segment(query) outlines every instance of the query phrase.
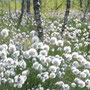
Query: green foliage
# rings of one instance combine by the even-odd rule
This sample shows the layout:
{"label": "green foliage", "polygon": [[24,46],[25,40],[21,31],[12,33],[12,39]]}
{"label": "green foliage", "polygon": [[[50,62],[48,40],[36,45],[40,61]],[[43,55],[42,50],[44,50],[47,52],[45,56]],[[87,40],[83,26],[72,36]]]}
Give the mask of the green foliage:
{"label": "green foliage", "polygon": [[[44,14],[44,12],[49,12],[47,11],[52,12],[53,12],[56,11],[54,12],[59,11],[57,12],[61,11],[60,12],[64,10],[65,10],[66,6],[66,0],[42,0],[41,3],[41,10]],[[0,0],[0,14],[2,10],[2,8],[4,12],[8,10],[9,8],[9,1],[10,1],[10,6],[12,11],[16,10],[15,9],[15,0],[5,0]],[[71,9],[77,9],[75,10],[80,9],[80,0],[71,0]],[[21,0],[16,0],[16,4],[17,10],[21,10]],[[31,1],[31,10],[33,13],[33,0],[29,0]],[[85,8],[86,4],[85,0],[83,0],[83,8]]]}

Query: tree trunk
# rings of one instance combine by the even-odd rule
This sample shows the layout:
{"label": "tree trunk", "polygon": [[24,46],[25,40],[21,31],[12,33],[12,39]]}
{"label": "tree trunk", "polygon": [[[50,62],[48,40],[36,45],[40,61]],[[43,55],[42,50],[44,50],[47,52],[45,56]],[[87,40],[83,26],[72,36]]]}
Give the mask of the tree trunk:
{"label": "tree trunk", "polygon": [[27,13],[30,14],[30,0],[26,0],[27,6]]}
{"label": "tree trunk", "polygon": [[65,29],[65,25],[67,25],[69,13],[70,11],[70,0],[65,0],[67,1],[66,10],[64,18],[64,22],[62,28],[62,33]]}
{"label": "tree trunk", "polygon": [[90,0],[87,0],[87,5],[85,10],[84,13],[82,20],[83,21],[87,20],[86,19],[86,15],[89,7],[90,1]]}
{"label": "tree trunk", "polygon": [[33,0],[34,11],[34,15],[36,22],[37,26],[38,36],[41,40],[42,39],[43,33],[42,23],[41,18],[40,9],[40,5],[39,0]]}
{"label": "tree trunk", "polygon": [[10,0],[8,0],[9,6],[9,14],[11,18],[11,11]]}
{"label": "tree trunk", "polygon": [[3,9],[4,5],[2,1],[2,16],[4,13],[4,7]]}
{"label": "tree trunk", "polygon": [[82,3],[83,5],[83,0],[80,0],[80,8],[83,13],[83,6]]}
{"label": "tree trunk", "polygon": [[53,8],[57,8],[58,6],[58,0],[55,0],[55,7]]}
{"label": "tree trunk", "polygon": [[16,12],[16,7],[17,9],[16,4],[16,0],[15,1],[15,14]]}
{"label": "tree trunk", "polygon": [[43,3],[41,2],[43,1],[39,0],[40,5]]}
{"label": "tree trunk", "polygon": [[82,3],[83,0],[80,0],[80,8],[82,9],[83,8]]}
{"label": "tree trunk", "polygon": [[19,19],[17,28],[19,28],[20,24],[21,23],[24,12],[24,0],[22,0],[21,7],[22,5],[21,9],[21,13]]}

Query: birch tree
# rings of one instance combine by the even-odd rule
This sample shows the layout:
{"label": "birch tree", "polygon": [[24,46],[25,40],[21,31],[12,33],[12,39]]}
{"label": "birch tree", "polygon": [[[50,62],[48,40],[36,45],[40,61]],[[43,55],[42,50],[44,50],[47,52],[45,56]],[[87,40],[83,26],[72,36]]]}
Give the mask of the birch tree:
{"label": "birch tree", "polygon": [[70,0],[66,0],[67,2],[66,6],[66,10],[64,18],[64,22],[62,28],[62,33],[65,29],[65,25],[67,25],[69,13],[70,11]]}
{"label": "birch tree", "polygon": [[82,3],[83,0],[80,0],[80,8],[82,9],[83,8]]}
{"label": "birch tree", "polygon": [[17,9],[16,4],[16,0],[15,1],[15,14],[16,12],[16,7]]}
{"label": "birch tree", "polygon": [[83,13],[83,0],[80,0],[80,9]]}
{"label": "birch tree", "polygon": [[90,0],[87,0],[87,5],[83,15],[82,21],[85,21],[86,20],[86,16],[88,9],[89,8],[90,8],[89,4],[90,6]]}
{"label": "birch tree", "polygon": [[8,0],[9,8],[8,13],[9,11],[10,18],[11,16],[11,9],[10,0]]}
{"label": "birch tree", "polygon": [[21,23],[24,12],[24,6],[25,8],[24,3],[26,1],[22,0],[21,5],[22,6],[21,9],[21,13],[19,19],[17,28],[19,28],[20,24]]}
{"label": "birch tree", "polygon": [[4,12],[4,1],[5,0],[1,1],[2,13],[3,16]]}
{"label": "birch tree", "polygon": [[31,13],[30,8],[30,0],[26,0],[27,6],[27,10],[26,10],[29,15]]}
{"label": "birch tree", "polygon": [[34,15],[36,22],[37,26],[38,36],[41,40],[42,39],[43,33],[42,23],[41,18],[40,9],[40,5],[39,0],[33,0],[34,11]]}

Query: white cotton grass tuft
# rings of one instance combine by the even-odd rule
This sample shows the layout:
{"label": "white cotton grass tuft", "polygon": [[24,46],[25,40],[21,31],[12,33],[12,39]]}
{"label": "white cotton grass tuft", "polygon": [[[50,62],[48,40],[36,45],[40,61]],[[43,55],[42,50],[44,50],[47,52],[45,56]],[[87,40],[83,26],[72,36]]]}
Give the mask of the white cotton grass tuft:
{"label": "white cotton grass tuft", "polygon": [[47,56],[48,54],[49,53],[45,50],[41,50],[40,53],[41,56]]}
{"label": "white cotton grass tuft", "polygon": [[56,74],[52,72],[51,74],[50,72],[50,78],[52,78],[52,79],[56,77]]}
{"label": "white cotton grass tuft", "polygon": [[57,38],[55,37],[51,37],[50,43],[53,45],[55,45],[57,42]]}
{"label": "white cotton grass tuft", "polygon": [[8,47],[7,44],[2,44],[1,47],[2,49],[7,51]]}
{"label": "white cotton grass tuft", "polygon": [[78,57],[78,53],[77,52],[73,52],[72,55],[73,58],[77,58]]}
{"label": "white cotton grass tuft", "polygon": [[79,27],[81,27],[81,23],[80,23],[76,24],[77,29]]}
{"label": "white cotton grass tuft", "polygon": [[9,30],[6,28],[1,31],[1,34],[5,39],[8,35]]}
{"label": "white cotton grass tuft", "polygon": [[74,69],[72,72],[73,74],[77,75],[81,72],[77,69]]}
{"label": "white cotton grass tuft", "polygon": [[33,36],[32,39],[32,43],[38,43],[39,41],[39,37],[37,36]]}
{"label": "white cotton grass tuft", "polygon": [[63,90],[70,90],[70,86],[68,84],[64,84],[63,86]]}
{"label": "white cotton grass tuft", "polygon": [[32,48],[28,51],[28,52],[31,57],[37,57],[38,54],[36,49]]}
{"label": "white cotton grass tuft", "polygon": [[86,61],[84,66],[86,67],[84,68],[90,69],[90,62]]}
{"label": "white cotton grass tuft", "polygon": [[15,83],[19,83],[15,85],[19,86],[18,85],[20,84],[21,85],[20,89],[24,83],[27,79],[27,77],[25,76],[19,75],[17,75],[14,77]]}
{"label": "white cotton grass tuft", "polygon": [[61,40],[58,40],[56,44],[58,46],[63,46],[64,44],[65,43]]}
{"label": "white cotton grass tuft", "polygon": [[43,47],[44,50],[49,51],[50,47],[49,46],[45,44]]}
{"label": "white cotton grass tuft", "polygon": [[3,49],[1,44],[0,47],[0,51],[4,50]]}
{"label": "white cotton grass tuft", "polygon": [[83,71],[86,75],[90,75],[88,74],[90,73],[88,69],[84,69]]}
{"label": "white cotton grass tuft", "polygon": [[12,54],[17,57],[20,55],[20,51],[16,51]]}
{"label": "white cotton grass tuft", "polygon": [[14,64],[14,60],[12,58],[8,58],[7,57],[6,62],[10,65]]}
{"label": "white cotton grass tuft", "polygon": [[27,65],[25,61],[23,60],[22,60],[18,62],[18,66],[23,69],[25,69]]}
{"label": "white cotton grass tuft", "polygon": [[75,88],[76,87],[76,83],[71,83],[71,87]]}
{"label": "white cotton grass tuft", "polygon": [[70,61],[71,59],[72,61],[72,55],[70,54],[65,54],[66,59]]}
{"label": "white cotton grass tuft", "polygon": [[72,64],[73,66],[78,67],[80,66],[80,63],[78,61],[74,61]]}
{"label": "white cotton grass tuft", "polygon": [[42,42],[38,42],[37,45],[38,50],[39,49],[43,49],[43,43]]}
{"label": "white cotton grass tuft", "polygon": [[39,66],[39,63],[38,62],[34,62],[33,64],[33,68],[37,70],[38,70]]}
{"label": "white cotton grass tuft", "polygon": [[30,58],[29,51],[24,51],[23,54],[24,58],[29,59]]}
{"label": "white cotton grass tuft", "polygon": [[83,72],[80,72],[79,77],[84,78],[86,78],[87,75]]}
{"label": "white cotton grass tuft", "polygon": [[81,80],[78,81],[78,85],[80,88],[84,88],[85,86],[85,82]]}
{"label": "white cotton grass tuft", "polygon": [[60,66],[61,62],[61,60],[57,58],[54,58],[52,62],[52,64],[56,66]]}
{"label": "white cotton grass tuft", "polygon": [[9,47],[9,51],[12,52],[16,51],[16,46],[14,45],[10,45]]}
{"label": "white cotton grass tuft", "polygon": [[7,52],[6,51],[2,51],[1,53],[0,51],[0,55],[2,59],[6,59],[7,57]]}
{"label": "white cotton grass tuft", "polygon": [[49,67],[49,71],[52,72],[54,72],[55,73],[57,69],[57,67],[53,65]]}
{"label": "white cotton grass tuft", "polygon": [[60,82],[57,82],[54,84],[62,87],[64,84],[64,82],[62,81],[58,81]]}
{"label": "white cotton grass tuft", "polygon": [[46,63],[50,63],[51,62],[51,58],[50,57],[46,57]]}
{"label": "white cotton grass tuft", "polygon": [[27,76],[29,74],[29,70],[24,70],[22,73],[23,76]]}
{"label": "white cotton grass tuft", "polygon": [[79,61],[81,61],[85,58],[81,55],[78,55],[77,60]]}
{"label": "white cotton grass tuft", "polygon": [[71,47],[69,46],[65,46],[64,49],[65,52],[70,53],[71,51]]}

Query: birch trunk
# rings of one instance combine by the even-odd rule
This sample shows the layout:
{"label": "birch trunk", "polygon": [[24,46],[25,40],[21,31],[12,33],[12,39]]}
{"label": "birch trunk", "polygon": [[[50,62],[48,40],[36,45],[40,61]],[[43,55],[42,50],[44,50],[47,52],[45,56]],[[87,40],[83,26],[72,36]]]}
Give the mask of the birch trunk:
{"label": "birch trunk", "polygon": [[83,0],[80,0],[80,8],[82,9],[83,8],[82,3]]}
{"label": "birch trunk", "polygon": [[87,20],[86,19],[86,15],[89,8],[90,0],[87,0],[87,5],[85,10],[84,13],[82,20],[83,21]]}
{"label": "birch trunk", "polygon": [[65,25],[67,25],[69,13],[70,11],[70,0],[65,0],[67,1],[66,10],[64,18],[64,22],[62,28],[62,33],[65,29]]}
{"label": "birch trunk", "polygon": [[11,11],[10,0],[8,0],[9,6],[9,14],[11,18]]}
{"label": "birch trunk", "polygon": [[80,9],[83,13],[83,0],[80,0]]}
{"label": "birch trunk", "polygon": [[4,13],[4,7],[3,9],[4,5],[2,1],[2,16]]}
{"label": "birch trunk", "polygon": [[17,28],[19,28],[20,24],[21,23],[24,12],[24,0],[22,0],[21,7],[22,5],[21,9],[21,13],[19,19]]}
{"label": "birch trunk", "polygon": [[41,40],[42,39],[43,33],[42,23],[41,18],[40,9],[40,5],[39,0],[33,0],[34,11],[34,15],[36,22],[37,26],[38,36]]}
{"label": "birch trunk", "polygon": [[16,12],[16,7],[17,9],[16,4],[16,0],[15,1],[15,14]]}
{"label": "birch trunk", "polygon": [[30,0],[28,0],[26,1],[27,5],[27,13],[30,14]]}

